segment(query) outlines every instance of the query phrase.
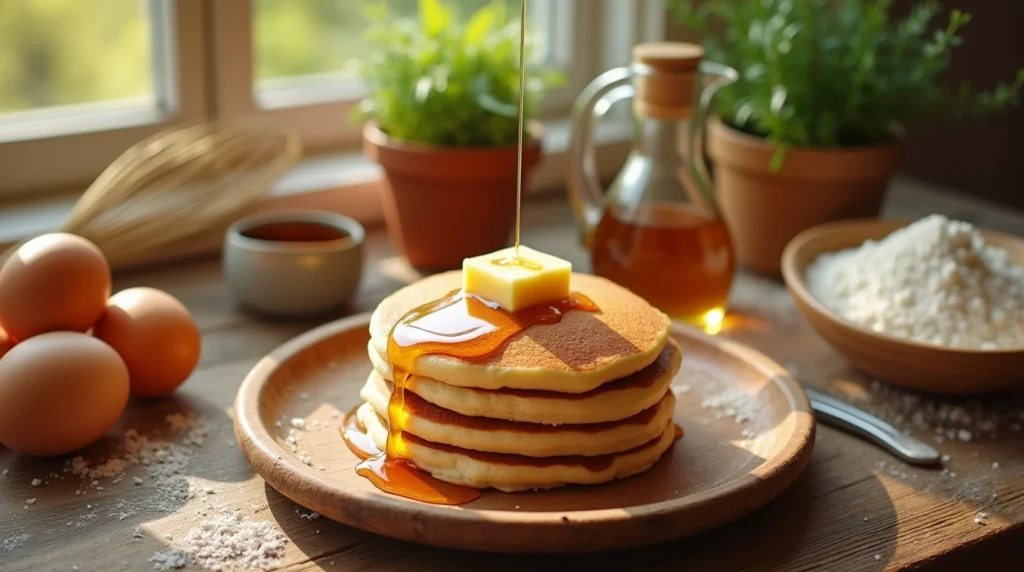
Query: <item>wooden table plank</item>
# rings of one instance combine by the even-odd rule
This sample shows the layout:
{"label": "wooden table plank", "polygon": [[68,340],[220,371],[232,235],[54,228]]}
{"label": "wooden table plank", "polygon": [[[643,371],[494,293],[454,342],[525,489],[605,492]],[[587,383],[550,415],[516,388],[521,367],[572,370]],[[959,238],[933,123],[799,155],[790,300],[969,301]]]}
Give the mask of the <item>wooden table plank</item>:
{"label": "wooden table plank", "polygon": [[[953,440],[937,446],[950,456],[946,470],[910,468],[864,442],[823,426],[820,430],[810,466],[793,487],[769,506],[735,523],[688,540],[642,549],[595,555],[500,556],[452,551],[398,542],[321,519],[309,521],[307,513],[263,483],[249,468],[234,442],[229,409],[240,380],[266,352],[319,323],[349,313],[371,310],[386,294],[418,277],[393,252],[379,228],[368,235],[366,275],[350,308],[317,320],[273,321],[239,311],[224,285],[218,260],[208,259],[116,277],[117,288],[146,284],[169,291],[190,306],[204,335],[201,366],[174,399],[135,402],[108,438],[81,453],[87,460],[102,461],[129,427],[187,450],[191,457],[181,477],[192,485],[194,496],[168,506],[156,506],[152,484],[134,485],[133,476],[147,476],[143,466],[129,468],[124,482],[100,484],[102,491],[64,472],[63,460],[29,460],[0,450],[0,516],[0,570],[152,570],[151,555],[172,545],[197,523],[221,510],[236,511],[246,520],[274,522],[290,541],[280,565],[283,570],[558,569],[569,567],[677,569],[880,570],[923,564],[944,568],[1001,561],[1024,552],[1024,433],[1004,428],[969,443]],[[779,282],[743,272],[735,281],[725,335],[753,346],[775,358],[803,381],[836,393],[867,396],[864,407],[892,415],[891,399],[902,399],[903,393],[875,389],[871,379],[853,370],[808,327]],[[955,195],[938,193],[903,180],[889,199],[886,215],[909,218],[936,211],[1010,233],[1024,234],[1024,216]],[[532,202],[525,210],[524,243],[571,259],[578,270],[590,270],[566,204],[558,198]],[[185,445],[164,419],[171,413],[196,414],[208,428],[202,445]],[[982,402],[990,410],[1000,404],[1002,415],[1019,415],[1023,408],[1020,393]],[[979,510],[990,514],[984,526],[973,522]],[[34,478],[48,481],[42,487],[31,487]],[[920,437],[931,439],[933,432],[916,430]]]}

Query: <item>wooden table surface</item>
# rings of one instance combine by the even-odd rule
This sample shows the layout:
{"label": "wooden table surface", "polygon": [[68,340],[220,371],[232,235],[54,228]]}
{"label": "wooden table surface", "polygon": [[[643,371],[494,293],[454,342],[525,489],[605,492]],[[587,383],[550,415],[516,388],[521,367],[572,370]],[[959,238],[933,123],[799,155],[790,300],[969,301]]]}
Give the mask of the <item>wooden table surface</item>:
{"label": "wooden table surface", "polygon": [[[821,425],[810,465],[793,487],[765,508],[731,525],[680,542],[618,553],[578,556],[502,556],[437,549],[394,541],[309,515],[255,476],[234,442],[230,409],[239,382],[260,357],[292,337],[324,321],[271,322],[238,311],[223,281],[218,260],[211,259],[116,276],[116,288],[145,285],[164,289],[179,297],[193,312],[203,333],[203,354],[199,368],[174,399],[134,403],[108,438],[81,453],[85,459],[100,463],[128,428],[166,436],[166,414],[182,412],[200,416],[208,429],[201,444],[171,435],[192,454],[182,474],[198,494],[171,505],[152,502],[153,487],[133,485],[133,476],[144,476],[143,467],[131,467],[121,483],[105,481],[92,485],[64,472],[65,460],[31,460],[0,449],[0,570],[152,570],[151,555],[172,545],[213,510],[236,510],[245,520],[274,522],[289,540],[279,567],[285,570],[560,569],[577,564],[599,568],[802,570],[893,569],[922,564],[946,568],[1014,562],[1024,551],[1024,435],[1017,424],[1004,422],[1024,410],[1019,394],[963,404],[970,413],[997,411],[1002,424],[995,434],[974,434],[971,441],[947,440],[936,446],[948,456],[944,470],[912,468],[859,440]],[[746,342],[773,357],[807,383],[852,397],[931,442],[933,430],[915,429],[915,418],[897,419],[893,400],[914,399],[877,385],[851,368],[817,336],[796,312],[782,283],[742,272],[736,278],[725,335]],[[885,215],[905,217],[937,212],[1007,232],[1024,234],[1024,215],[934,191],[903,181],[892,191]],[[589,270],[587,255],[578,245],[570,211],[560,197],[533,200],[524,211],[526,244],[571,259],[577,269]],[[372,310],[382,297],[416,277],[393,252],[379,228],[369,234],[367,271],[350,313]],[[944,402],[925,400],[918,406],[926,410]],[[974,522],[979,511],[988,514],[981,524]]]}

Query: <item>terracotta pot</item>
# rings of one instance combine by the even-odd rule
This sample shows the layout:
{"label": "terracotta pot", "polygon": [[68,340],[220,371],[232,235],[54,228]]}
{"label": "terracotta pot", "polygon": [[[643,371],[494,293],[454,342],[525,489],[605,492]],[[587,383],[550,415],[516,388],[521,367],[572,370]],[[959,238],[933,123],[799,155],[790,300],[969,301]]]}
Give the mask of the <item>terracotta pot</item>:
{"label": "terracotta pot", "polygon": [[902,138],[891,144],[834,149],[793,148],[788,150],[780,170],[772,173],[770,166],[776,147],[763,139],[740,132],[713,118],[708,122],[707,149],[714,166],[716,196],[733,240],[738,260],[749,268],[775,276],[780,275],[780,259],[786,244],[803,230],[832,220],[875,216],[879,213],[890,178],[903,159],[904,146]]}
{"label": "terracotta pot", "polygon": [[[517,146],[485,147],[434,147],[390,138],[373,123],[368,123],[363,130],[365,154],[382,166],[384,173],[382,181],[384,212],[389,235],[394,247],[404,254],[413,267],[422,271],[438,271],[461,267],[463,259],[500,249],[508,245],[515,219],[517,178]],[[524,142],[523,163],[524,189],[530,172],[541,160],[540,125],[531,125],[532,138]]]}

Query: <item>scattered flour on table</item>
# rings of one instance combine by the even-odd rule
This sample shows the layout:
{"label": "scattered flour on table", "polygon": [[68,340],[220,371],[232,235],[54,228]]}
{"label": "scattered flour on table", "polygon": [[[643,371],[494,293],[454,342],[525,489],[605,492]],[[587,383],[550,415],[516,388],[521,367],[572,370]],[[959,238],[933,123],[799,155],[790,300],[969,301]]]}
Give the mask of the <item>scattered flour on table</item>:
{"label": "scattered flour on table", "polygon": [[989,454],[989,445],[984,442],[997,438],[1015,439],[1024,426],[1024,403],[1020,398],[972,399],[932,397],[903,390],[875,380],[860,389],[841,383],[835,384],[829,390],[834,396],[861,408],[906,432],[934,443],[941,454],[942,470],[937,474],[933,471],[914,468],[895,460],[877,462],[875,469],[911,484],[923,493],[938,491],[972,504],[977,511],[999,510],[999,482],[993,477],[1004,471],[1010,474],[1021,474],[1024,465],[1013,458],[981,464],[976,461],[983,454]]}
{"label": "scattered flour on table", "polygon": [[185,534],[181,539],[182,546],[177,546],[155,553],[150,559],[156,570],[166,571],[196,565],[205,569],[217,571],[239,567],[251,569],[265,570],[276,566],[283,556],[287,542],[286,538],[272,523],[264,521],[243,521],[234,515],[224,514],[205,521]]}
{"label": "scattered flour on table", "polygon": [[[157,570],[174,570],[191,566],[210,570],[267,569],[275,567],[283,556],[288,540],[271,522],[247,522],[240,519],[241,508],[236,508],[232,514],[227,508],[214,506],[209,499],[216,499],[218,490],[211,487],[192,484],[185,475],[195,450],[205,443],[210,431],[199,416],[175,414],[165,416],[168,431],[145,435],[134,429],[126,430],[107,457],[94,460],[81,456],[66,461],[63,475],[51,474],[48,482],[36,478],[29,487],[43,486],[54,479],[73,478],[80,480],[76,495],[107,494],[105,487],[128,481],[125,486],[146,488],[145,500],[132,502],[122,498],[92,500],[78,518],[67,523],[80,528],[105,515],[123,522],[142,511],[174,512],[199,495],[202,505],[195,514],[204,520],[184,534],[165,534],[163,538],[177,545],[153,554],[149,560]],[[19,534],[0,539],[0,553],[16,550],[30,539],[28,535]],[[145,532],[136,525],[128,542],[139,542],[145,538]],[[301,514],[304,519],[313,520],[320,517],[317,513]],[[133,468],[145,470],[140,476],[128,474]],[[36,502],[35,498],[25,499],[26,508]]]}
{"label": "scattered flour on table", "polygon": [[897,388],[875,380],[867,387],[868,391],[865,395],[853,397],[843,394],[836,395],[863,408],[902,430],[920,433],[930,433],[933,443],[957,442],[968,443],[996,437],[999,432],[1020,432],[1024,426],[1024,411],[1019,402],[1011,400],[998,400],[962,399],[930,397]]}
{"label": "scattered flour on table", "polygon": [[930,215],[878,241],[867,241],[860,247],[822,255],[808,268],[806,279],[811,293],[827,307],[849,320],[878,332],[903,339],[949,347],[989,350],[1024,347],[1024,269],[1012,262],[1005,251],[988,244],[976,228],[965,222],[951,220],[941,215]]}
{"label": "scattered flour on table", "polygon": [[31,537],[27,534],[17,534],[8,537],[0,541],[0,552],[9,552],[25,544]]}
{"label": "scattered flour on table", "polygon": [[[195,494],[184,474],[193,454],[187,446],[198,447],[204,444],[208,429],[198,416],[175,414],[166,415],[165,420],[181,444],[154,438],[141,434],[135,429],[128,429],[122,437],[118,453],[95,465],[80,456],[69,460],[64,471],[81,478],[83,483],[75,494],[86,494],[91,491],[103,491],[102,480],[108,480],[112,484],[119,484],[125,477],[126,471],[135,466],[144,466],[149,480],[133,476],[132,483],[136,486],[148,486],[153,489],[144,508],[164,512],[172,512]],[[110,515],[123,520],[135,514],[136,508],[124,501],[118,501],[115,512]]]}
{"label": "scattered flour on table", "polygon": [[154,569],[163,571],[180,569],[192,565],[193,561],[189,557],[181,548],[170,548],[169,549],[154,553],[148,560],[154,563]]}

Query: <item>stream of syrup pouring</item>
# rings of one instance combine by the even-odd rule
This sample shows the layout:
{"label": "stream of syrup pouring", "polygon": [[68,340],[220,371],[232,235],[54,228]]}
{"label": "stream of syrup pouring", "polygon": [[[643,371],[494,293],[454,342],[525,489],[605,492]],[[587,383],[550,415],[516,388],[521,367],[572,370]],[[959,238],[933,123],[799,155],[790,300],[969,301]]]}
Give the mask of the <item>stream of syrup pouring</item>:
{"label": "stream of syrup pouring", "polygon": [[[355,470],[383,491],[429,503],[453,505],[469,503],[481,495],[478,489],[443,482],[418,469],[407,461],[407,442],[402,438],[405,423],[404,390],[416,359],[424,355],[441,354],[472,362],[485,360],[513,336],[533,325],[557,323],[569,310],[596,311],[597,307],[590,299],[580,293],[572,293],[568,299],[526,308],[512,314],[496,304],[457,289],[442,298],[414,309],[401,318],[389,334],[387,352],[393,371],[394,388],[388,404],[389,429],[386,450],[381,451],[358,423],[353,411],[346,418],[341,433],[348,448],[362,460]],[[541,265],[519,257],[521,207],[525,67],[524,50],[527,1],[522,1],[521,8],[519,123],[515,248],[511,257],[493,261],[499,266],[515,265],[540,271]],[[677,439],[681,436],[677,426]]]}

